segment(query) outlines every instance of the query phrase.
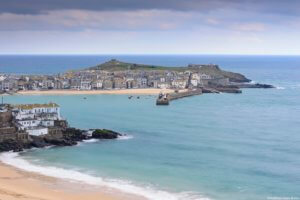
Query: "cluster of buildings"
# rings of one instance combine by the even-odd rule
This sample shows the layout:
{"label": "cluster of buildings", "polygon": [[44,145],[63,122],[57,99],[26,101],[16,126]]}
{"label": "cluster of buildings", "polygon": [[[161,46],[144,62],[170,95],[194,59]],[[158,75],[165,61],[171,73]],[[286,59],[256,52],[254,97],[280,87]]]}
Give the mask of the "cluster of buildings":
{"label": "cluster of buildings", "polygon": [[28,139],[28,136],[45,136],[49,135],[57,137],[61,137],[63,129],[67,128],[67,121],[63,120],[60,114],[60,108],[58,104],[52,103],[46,104],[26,104],[20,105],[0,104],[0,142],[6,139],[20,139],[24,140]]}
{"label": "cluster of buildings", "polygon": [[226,84],[230,81],[225,78],[212,76],[202,72],[201,71],[189,70],[189,68],[201,67],[201,65],[190,65],[184,70],[128,70],[116,71],[94,70],[85,70],[50,76],[51,75],[40,75],[36,76],[30,75],[0,75],[0,91],[5,92],[12,92],[20,90],[40,90],[61,89],[84,90],[103,90],[120,89],[143,88],[166,88],[179,89],[205,86],[211,82],[215,82],[219,84]]}

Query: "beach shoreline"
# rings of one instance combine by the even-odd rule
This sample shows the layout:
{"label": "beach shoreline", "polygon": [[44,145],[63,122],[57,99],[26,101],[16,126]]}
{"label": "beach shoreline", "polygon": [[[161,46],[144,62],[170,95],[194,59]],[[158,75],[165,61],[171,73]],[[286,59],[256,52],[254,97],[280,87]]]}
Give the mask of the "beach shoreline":
{"label": "beach shoreline", "polygon": [[67,180],[51,177],[32,172],[24,171],[14,167],[6,164],[0,161],[0,199],[11,200],[83,200],[124,200],[128,199],[133,200],[141,200],[144,198],[128,194],[123,193],[114,189],[108,188],[99,187],[77,182],[71,182]]}
{"label": "beach shoreline", "polygon": [[166,93],[170,93],[175,91],[171,89],[165,89],[149,88],[145,88],[143,89],[124,89],[104,90],[35,90],[19,91],[15,94],[20,95],[98,95],[102,94],[117,95],[157,95],[162,92]]}

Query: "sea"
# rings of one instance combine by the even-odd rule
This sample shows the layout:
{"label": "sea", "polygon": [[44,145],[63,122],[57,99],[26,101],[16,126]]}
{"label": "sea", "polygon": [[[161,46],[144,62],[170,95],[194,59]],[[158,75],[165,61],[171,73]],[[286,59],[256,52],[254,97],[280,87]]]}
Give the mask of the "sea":
{"label": "sea", "polygon": [[35,149],[20,153],[4,153],[0,155],[1,161],[22,169],[47,175],[98,186],[106,186],[154,200],[268,200],[277,199],[300,200],[300,56],[251,56],[229,55],[1,55],[0,60],[0,72],[18,74],[55,74],[96,65],[114,58],[123,61],[129,62],[170,66],[184,66],[191,63],[218,64],[222,69],[241,73],[255,82],[275,85],[275,89],[243,89],[243,94],[206,94],[173,101],[169,106],[155,106],[156,96],[150,95],[135,95],[130,99],[125,95],[81,95],[41,96],[37,95],[27,96],[4,96],[5,103],[15,104],[57,102],[61,107],[61,113],[71,126],[83,129],[98,128],[112,129],[128,135],[115,140],[94,140],[81,142],[76,146]]}

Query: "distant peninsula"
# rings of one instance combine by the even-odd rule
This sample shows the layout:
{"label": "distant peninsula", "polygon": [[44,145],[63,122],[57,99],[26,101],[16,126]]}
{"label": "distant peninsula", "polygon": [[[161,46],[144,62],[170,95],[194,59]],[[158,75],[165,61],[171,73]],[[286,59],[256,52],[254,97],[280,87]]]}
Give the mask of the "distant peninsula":
{"label": "distant peninsula", "polygon": [[89,67],[79,70],[72,70],[62,74],[52,75],[24,75],[2,74],[0,77],[0,92],[11,94],[17,93],[24,94],[51,94],[51,91],[59,93],[70,94],[103,94],[107,93],[110,94],[114,93],[127,94],[158,94],[162,90],[169,92],[183,90],[200,89],[204,92],[218,92],[241,93],[240,88],[273,88],[273,85],[261,84],[252,84],[250,79],[239,73],[231,72],[223,70],[217,65],[213,64],[192,64],[182,67],[174,67],[160,66],[141,64],[124,62],[114,59],[112,59],[104,63],[95,66]]}

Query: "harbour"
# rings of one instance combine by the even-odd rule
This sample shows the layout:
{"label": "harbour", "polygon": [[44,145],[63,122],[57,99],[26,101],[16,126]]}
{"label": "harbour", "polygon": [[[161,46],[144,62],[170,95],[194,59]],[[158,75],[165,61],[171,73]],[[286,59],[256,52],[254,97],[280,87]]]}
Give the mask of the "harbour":
{"label": "harbour", "polygon": [[156,105],[169,105],[170,101],[182,98],[198,95],[201,95],[202,93],[202,89],[199,88],[199,89],[188,90],[184,91],[180,91],[176,90],[172,93],[165,93],[167,94],[160,93],[156,101]]}

